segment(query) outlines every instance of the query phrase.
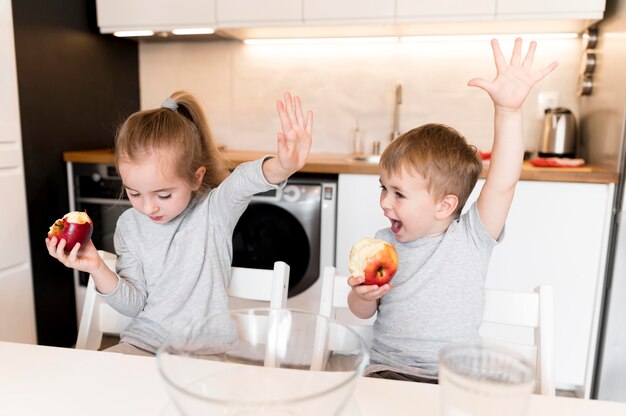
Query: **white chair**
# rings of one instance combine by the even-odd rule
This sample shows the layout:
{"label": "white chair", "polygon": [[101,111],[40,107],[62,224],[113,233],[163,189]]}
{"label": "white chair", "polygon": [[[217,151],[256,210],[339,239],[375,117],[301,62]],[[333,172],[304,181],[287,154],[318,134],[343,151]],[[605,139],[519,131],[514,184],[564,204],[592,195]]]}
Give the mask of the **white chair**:
{"label": "white chair", "polygon": [[[283,262],[275,262],[273,270],[255,269],[232,267],[228,296],[268,302],[271,308],[282,308],[286,306],[290,270],[289,265]],[[99,350],[101,344],[103,333],[117,335],[129,324],[132,319],[121,314],[108,305],[105,300],[98,296],[93,280],[90,276],[85,298],[76,345],[77,349]],[[111,270],[115,271],[117,255],[103,251],[97,251]]]}
{"label": "white chair", "polygon": [[[372,326],[375,319],[375,315],[368,319],[361,319],[351,314],[348,308],[347,298],[351,289],[347,282],[348,276],[344,276],[336,275],[336,268],[331,266],[325,266],[321,277],[322,283],[319,310],[318,314],[330,320],[338,321],[354,330],[358,334],[369,348],[373,339],[373,331]],[[313,356],[311,364],[311,370],[320,371],[325,367],[329,357],[329,351],[337,348],[341,348],[342,340],[334,337],[334,344],[329,343],[329,333],[327,321],[320,319],[316,327],[315,344],[313,347]]]}
{"label": "white chair", "polygon": [[[544,395],[555,396],[554,375],[554,327],[553,296],[552,287],[543,285],[536,288],[534,292],[521,292],[486,289],[481,337],[484,341],[511,349],[521,354],[533,363],[536,369],[536,391]],[[329,266],[324,268],[319,314],[331,319],[336,319],[338,311],[348,308],[347,298],[350,291],[346,276],[338,276],[334,267]],[[375,316],[367,320],[360,320],[360,324],[354,324],[356,318],[352,318],[351,324],[346,322],[361,335],[369,346],[373,338],[372,326]],[[528,329],[533,332],[530,337],[521,336],[515,331]],[[321,356],[314,366],[318,369],[324,363]],[[322,343],[326,341],[320,338],[318,342]],[[340,321],[345,322],[344,316]],[[507,338],[501,336],[506,334]]]}
{"label": "white chair", "polygon": [[[540,285],[532,292],[522,292],[486,289],[485,296],[485,307],[483,315],[483,324],[481,328],[481,337],[484,342],[502,346],[520,353],[535,365],[536,375],[535,391],[543,395],[555,396],[554,373],[554,326],[553,293],[551,286]],[[533,334],[524,334],[524,330],[531,331]]]}
{"label": "white chair", "polygon": [[372,326],[376,318],[376,315],[368,319],[361,319],[356,317],[349,312],[347,298],[351,289],[347,282],[348,276],[337,275],[335,267],[328,266],[323,269],[319,314],[331,319],[336,319],[347,325],[361,336],[369,348],[373,339],[373,333]]}

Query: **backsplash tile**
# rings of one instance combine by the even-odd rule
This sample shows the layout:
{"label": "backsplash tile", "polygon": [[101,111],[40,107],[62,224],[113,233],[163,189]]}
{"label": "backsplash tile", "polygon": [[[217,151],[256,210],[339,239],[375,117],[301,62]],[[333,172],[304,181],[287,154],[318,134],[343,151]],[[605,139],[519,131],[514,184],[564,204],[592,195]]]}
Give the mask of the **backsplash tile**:
{"label": "backsplash tile", "polygon": [[[289,90],[302,97],[304,108],[314,110],[314,139],[313,152],[348,153],[352,150],[353,129],[358,118],[366,150],[371,150],[371,141],[378,140],[385,144],[391,131],[394,90],[397,81],[403,83],[403,101],[400,112],[400,130],[405,131],[430,121],[448,124],[460,131],[473,144],[482,149],[490,149],[493,135],[491,101],[482,90],[465,86],[474,76],[490,79],[496,76],[489,41],[444,42],[353,45],[248,46],[236,41],[213,42],[141,42],[140,47],[140,80],[142,109],[158,106],[164,98],[177,89],[185,89],[196,95],[203,104],[216,139],[232,149],[261,150],[273,151],[279,125],[274,102],[282,97],[282,91]],[[580,39],[540,40],[534,66],[535,70],[557,59],[560,67],[533,90],[524,107],[526,146],[528,150],[537,150],[543,120],[537,116],[537,94],[542,91],[559,91],[559,105],[567,107],[578,115],[576,88],[581,50]],[[502,41],[504,56],[510,56],[513,41]]]}

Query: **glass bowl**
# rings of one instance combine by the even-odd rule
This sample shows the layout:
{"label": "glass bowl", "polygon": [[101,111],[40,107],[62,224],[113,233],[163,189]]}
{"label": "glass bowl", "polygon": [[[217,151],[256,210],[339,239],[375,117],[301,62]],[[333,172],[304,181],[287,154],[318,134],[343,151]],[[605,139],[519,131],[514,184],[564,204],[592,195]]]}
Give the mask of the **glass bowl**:
{"label": "glass bowl", "polygon": [[234,310],[212,315],[174,330],[168,340],[157,351],[158,368],[176,407],[184,415],[246,415],[261,414],[265,416],[282,415],[338,415],[347,403],[369,359],[366,346],[362,339],[350,328],[313,313],[286,309],[260,309]]}

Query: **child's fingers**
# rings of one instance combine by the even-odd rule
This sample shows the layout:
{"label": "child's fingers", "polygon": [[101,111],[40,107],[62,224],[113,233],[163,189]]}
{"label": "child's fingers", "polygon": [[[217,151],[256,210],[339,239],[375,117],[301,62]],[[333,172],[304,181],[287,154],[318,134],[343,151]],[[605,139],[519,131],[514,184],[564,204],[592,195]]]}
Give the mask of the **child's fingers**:
{"label": "child's fingers", "polygon": [[500,72],[502,68],[506,67],[506,62],[498,42],[496,39],[492,39],[491,44],[494,57],[494,59],[497,71]]}
{"label": "child's fingers", "polygon": [[295,108],[295,114],[297,121],[298,126],[304,128],[305,126],[304,122],[304,118],[302,110],[301,102],[300,98],[296,96],[295,98],[294,96]]}
{"label": "child's fingers", "polygon": [[515,40],[513,52],[511,57],[510,64],[513,66],[517,66],[520,64],[521,60],[521,53],[522,39],[518,37]]}
{"label": "child's fingers", "polygon": [[358,286],[359,285],[363,283],[364,279],[364,277],[362,276],[350,276],[347,281],[349,286],[352,287]]}
{"label": "child's fingers", "polygon": [[534,82],[538,82],[546,76],[551,72],[558,67],[558,62],[554,61],[549,65],[541,70],[533,74],[533,78]]}
{"label": "child's fingers", "polygon": [[51,256],[56,257],[56,248],[58,241],[56,237],[51,237],[53,238],[46,238],[46,246],[48,251]]}
{"label": "child's fingers", "polygon": [[469,81],[467,85],[469,86],[476,87],[480,88],[484,90],[488,93],[491,94],[493,90],[493,82],[480,78],[474,78]]}
{"label": "child's fingers", "polygon": [[287,131],[291,129],[291,123],[284,104],[281,100],[276,102],[279,118],[281,123],[281,127],[283,131]]}
{"label": "child's fingers", "polygon": [[71,264],[75,264],[78,260],[78,251],[80,250],[81,246],[81,244],[77,242],[70,252],[68,258]]}
{"label": "child's fingers", "polygon": [[55,257],[60,260],[64,260],[67,257],[64,250],[66,245],[66,240],[64,239],[60,239],[56,247],[56,255]]}
{"label": "child's fingers", "polygon": [[293,100],[290,93],[289,92],[285,92],[284,94],[284,98],[286,111],[290,121],[290,126],[298,125],[298,121],[295,112],[294,107]]}
{"label": "child's fingers", "polygon": [[306,130],[310,137],[312,134],[313,114],[313,112],[312,111],[308,111],[307,116],[305,127]]}
{"label": "child's fingers", "polygon": [[528,51],[522,64],[522,65],[525,69],[530,70],[531,67],[534,59],[535,50],[537,45],[535,41],[531,41]]}
{"label": "child's fingers", "polygon": [[378,299],[388,292],[390,288],[389,285],[385,284],[385,285],[379,287],[375,290],[370,293],[375,299]]}

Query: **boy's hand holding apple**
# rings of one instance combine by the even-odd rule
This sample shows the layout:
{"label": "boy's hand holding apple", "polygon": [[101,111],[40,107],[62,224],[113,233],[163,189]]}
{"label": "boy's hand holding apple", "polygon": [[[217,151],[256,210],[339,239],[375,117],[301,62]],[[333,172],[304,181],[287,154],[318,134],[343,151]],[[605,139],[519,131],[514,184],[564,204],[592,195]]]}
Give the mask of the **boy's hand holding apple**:
{"label": "boy's hand holding apple", "polygon": [[370,238],[364,238],[356,243],[352,248],[349,259],[349,266],[352,276],[348,279],[348,283],[356,294],[362,299],[368,301],[373,301],[378,299],[390,290],[390,281],[396,273],[398,265],[398,256],[396,251],[392,244],[382,240]]}

